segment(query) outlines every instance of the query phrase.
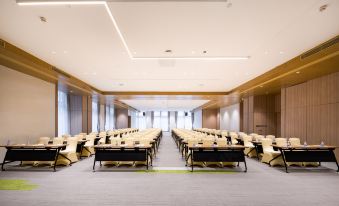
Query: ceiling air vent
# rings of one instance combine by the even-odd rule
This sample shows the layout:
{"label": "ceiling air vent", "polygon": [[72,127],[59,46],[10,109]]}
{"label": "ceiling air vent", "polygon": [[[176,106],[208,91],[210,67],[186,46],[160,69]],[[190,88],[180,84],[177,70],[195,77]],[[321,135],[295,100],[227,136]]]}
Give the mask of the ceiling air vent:
{"label": "ceiling air vent", "polygon": [[5,48],[6,44],[6,42],[0,39],[0,47]]}
{"label": "ceiling air vent", "polygon": [[327,42],[325,42],[325,43],[310,50],[301,55],[300,54],[300,59],[302,60],[317,53],[334,45],[338,43],[339,41],[339,36],[338,36],[333,39]]}
{"label": "ceiling air vent", "polygon": [[52,70],[53,70],[59,74],[60,74],[65,77],[67,78],[71,78],[72,77],[68,74],[57,68],[53,66],[52,65]]}

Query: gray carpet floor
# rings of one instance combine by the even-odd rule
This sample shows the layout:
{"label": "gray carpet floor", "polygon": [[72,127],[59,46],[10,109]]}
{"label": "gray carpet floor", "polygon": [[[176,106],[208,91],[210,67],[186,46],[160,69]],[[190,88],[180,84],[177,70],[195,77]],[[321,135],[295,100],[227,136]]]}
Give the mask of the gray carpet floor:
{"label": "gray carpet floor", "polygon": [[[0,173],[0,179],[21,179],[28,180],[32,183],[40,186],[36,189],[29,191],[0,190],[0,206],[15,205],[73,205],[193,205],[290,205],[314,205],[339,206],[339,174],[334,170],[336,165],[323,163],[323,167],[306,169],[302,168],[292,168],[290,173],[286,174],[283,168],[271,167],[256,160],[247,158],[248,168],[248,173],[242,172],[243,166],[232,169],[228,168],[224,170],[236,171],[232,173],[157,173],[133,172],[134,168],[98,167],[98,172],[92,172],[93,157],[82,160],[70,167],[59,167],[56,173],[47,168],[21,168],[9,165],[8,170]],[[165,134],[161,143],[157,157],[153,164],[153,168],[185,169],[185,164],[172,139],[169,134]],[[139,166],[138,170],[145,169]]]}

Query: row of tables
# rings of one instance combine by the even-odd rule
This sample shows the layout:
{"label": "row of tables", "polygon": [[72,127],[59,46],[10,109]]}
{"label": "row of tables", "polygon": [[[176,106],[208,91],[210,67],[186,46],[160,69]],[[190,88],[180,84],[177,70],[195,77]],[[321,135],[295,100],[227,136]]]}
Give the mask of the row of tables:
{"label": "row of tables", "polygon": [[[245,171],[247,171],[245,156],[244,152],[245,146],[243,146],[243,141],[239,140],[239,145],[230,145],[226,147],[219,147],[215,146],[209,147],[196,146],[192,147],[188,147],[186,142],[174,132],[172,132],[172,136],[174,139],[178,147],[180,152],[186,156],[190,150],[192,172],[193,170],[193,165],[194,161],[211,162],[244,162],[245,167]],[[283,158],[286,173],[288,173],[288,162],[332,162],[336,163],[337,167],[337,172],[339,172],[339,165],[336,158],[334,151],[337,148],[334,146],[327,146],[313,145],[293,147],[291,146],[279,146],[272,144],[273,148],[280,151],[280,155],[275,158],[281,157]],[[259,159],[259,153],[263,153],[262,143],[258,141],[253,141],[254,148],[252,148],[256,150],[258,161]],[[231,137],[227,137],[228,142]],[[187,163],[188,158],[187,156],[186,163]]]}
{"label": "row of tables", "polygon": [[187,166],[189,157],[191,157],[191,171],[194,172],[194,162],[239,162],[243,162],[245,167],[244,172],[247,172],[247,166],[244,151],[246,147],[242,145],[238,145],[218,146],[217,145],[210,147],[205,147],[199,144],[192,146],[188,146],[188,142],[185,141],[179,136],[174,132],[172,132],[172,136],[174,139],[178,147],[180,152],[182,153],[185,158]]}
{"label": "row of tables", "polygon": [[[162,133],[157,137],[151,142],[151,146],[136,145],[132,146],[123,146],[125,145],[116,146],[108,144],[100,145],[94,145],[95,155],[93,167],[93,171],[95,171],[95,163],[98,161],[147,161],[146,168],[148,169],[149,162],[148,161],[148,157],[150,157],[152,165],[153,154],[155,156],[159,146],[162,137]],[[59,155],[64,157],[72,163],[67,157],[60,153],[60,151],[66,148],[67,144],[57,145],[50,144],[44,145],[23,145],[0,145],[0,147],[3,147],[7,149],[3,162],[1,166],[2,171],[5,171],[4,165],[12,162],[19,161],[53,161],[54,163],[53,170],[56,171],[56,162]],[[77,153],[80,153],[80,157],[82,152],[82,151],[87,140],[79,140],[77,147]]]}

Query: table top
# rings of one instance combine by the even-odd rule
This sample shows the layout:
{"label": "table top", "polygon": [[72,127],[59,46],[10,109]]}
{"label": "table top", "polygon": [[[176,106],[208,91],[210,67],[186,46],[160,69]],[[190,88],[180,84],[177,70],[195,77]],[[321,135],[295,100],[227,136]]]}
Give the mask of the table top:
{"label": "table top", "polygon": [[0,145],[0,147],[13,148],[23,148],[27,149],[32,148],[32,149],[39,148],[62,148],[68,146],[65,144],[57,145],[47,144],[49,145],[35,144],[16,144],[12,145]]}
{"label": "table top", "polygon": [[243,149],[247,148],[246,146],[238,145],[233,145],[223,146],[219,146],[215,145],[215,146],[206,147],[201,145],[199,145],[195,146],[189,147],[189,149]]}
{"label": "table top", "polygon": [[139,148],[143,149],[147,149],[151,148],[151,146],[139,145],[132,146],[124,145],[120,145],[116,146],[111,144],[103,144],[99,145],[95,145],[94,148],[103,149],[122,149],[120,148],[135,149]]}
{"label": "table top", "polygon": [[286,150],[291,150],[295,149],[300,150],[317,149],[321,150],[322,149],[326,150],[329,149],[335,149],[336,147],[337,146],[333,146],[325,145],[324,146],[318,145],[311,145],[303,146],[305,145],[295,146],[283,146],[271,145],[275,148]]}

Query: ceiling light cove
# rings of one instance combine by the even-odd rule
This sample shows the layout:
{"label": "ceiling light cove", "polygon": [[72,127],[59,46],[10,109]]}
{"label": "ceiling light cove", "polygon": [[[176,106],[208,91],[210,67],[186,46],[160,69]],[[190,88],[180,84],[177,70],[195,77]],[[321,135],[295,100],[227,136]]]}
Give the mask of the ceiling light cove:
{"label": "ceiling light cove", "polygon": [[[167,60],[171,59],[176,60],[248,60],[251,56],[202,56],[204,57],[198,56],[180,57],[176,56],[166,57],[140,57],[133,56],[119,27],[106,1],[102,0],[91,0],[93,1],[77,0],[70,1],[58,0],[51,1],[43,0],[16,0],[17,4],[21,6],[38,6],[61,5],[104,5],[107,12],[125,48],[127,53],[131,60],[160,60],[164,59]],[[172,53],[172,50],[166,50],[165,53]],[[205,55],[207,52],[205,49],[202,53]],[[134,56],[137,52],[133,52]],[[192,54],[194,53],[196,52],[192,52]]]}

